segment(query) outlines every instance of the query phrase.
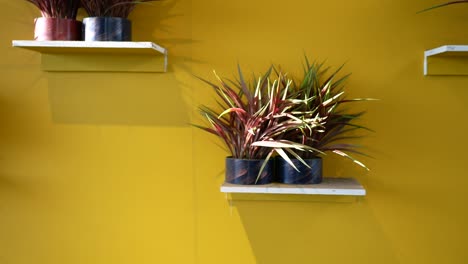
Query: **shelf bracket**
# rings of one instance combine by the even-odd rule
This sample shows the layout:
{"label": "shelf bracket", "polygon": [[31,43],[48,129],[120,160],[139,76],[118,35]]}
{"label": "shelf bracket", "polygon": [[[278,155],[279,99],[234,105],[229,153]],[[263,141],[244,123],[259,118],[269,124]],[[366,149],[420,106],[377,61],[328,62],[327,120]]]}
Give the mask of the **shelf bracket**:
{"label": "shelf bracket", "polygon": [[468,75],[468,45],[445,45],[434,49],[428,50],[424,52],[424,59],[423,72],[425,76],[432,75]]}

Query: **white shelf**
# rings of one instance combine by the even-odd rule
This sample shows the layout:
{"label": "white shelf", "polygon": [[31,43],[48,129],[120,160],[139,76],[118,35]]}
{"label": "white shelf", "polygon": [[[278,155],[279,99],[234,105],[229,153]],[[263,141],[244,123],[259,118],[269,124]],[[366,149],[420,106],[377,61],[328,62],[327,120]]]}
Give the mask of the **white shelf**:
{"label": "white shelf", "polygon": [[92,53],[97,52],[101,53],[106,52],[116,53],[119,52],[129,54],[139,53],[140,54],[167,54],[167,50],[152,42],[124,42],[102,41],[41,41],[19,40],[13,40],[12,43],[13,47],[23,48],[44,53],[84,53],[88,52]]}
{"label": "white shelf", "polygon": [[[424,75],[429,75],[428,63],[428,59],[430,58],[441,57],[463,57],[468,56],[468,45],[444,45],[424,52]],[[443,75],[451,75],[449,74],[440,74]],[[468,60],[465,61],[468,63]],[[437,73],[434,75],[438,75]]]}
{"label": "white shelf", "polygon": [[225,183],[221,186],[221,192],[226,193],[239,193],[272,194],[287,194],[310,195],[332,195],[355,196],[366,196],[366,191],[360,183],[355,178],[324,178],[322,183],[318,184],[304,185],[292,185],[275,183],[263,185],[240,185]]}
{"label": "white shelf", "polygon": [[[167,69],[167,50],[164,48],[152,42],[123,42],[101,41],[42,41],[20,40],[12,40],[12,46],[38,52],[42,54],[42,62],[43,70],[48,71],[123,71],[146,72],[165,72]],[[110,57],[113,62],[104,62],[103,65],[99,65],[103,58],[109,60]],[[74,63],[75,60],[79,60],[78,62]],[[64,62],[66,56],[66,64]]]}

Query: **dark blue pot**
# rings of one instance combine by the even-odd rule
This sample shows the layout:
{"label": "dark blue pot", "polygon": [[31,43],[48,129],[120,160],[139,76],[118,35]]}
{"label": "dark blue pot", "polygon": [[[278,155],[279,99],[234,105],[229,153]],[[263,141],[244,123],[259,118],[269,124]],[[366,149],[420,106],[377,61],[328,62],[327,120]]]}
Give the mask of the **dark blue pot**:
{"label": "dark blue pot", "polygon": [[115,17],[88,17],[83,19],[83,40],[88,41],[132,41],[132,30],[131,21],[127,19],[123,18]]}
{"label": "dark blue pot", "polygon": [[225,178],[226,182],[234,184],[250,185],[261,184],[267,184],[272,182],[273,176],[273,172],[274,160],[270,159],[265,166],[259,178],[257,179],[260,170],[265,160],[257,160],[237,159],[229,157],[226,160],[226,171]]}
{"label": "dark blue pot", "polygon": [[303,163],[296,159],[291,159],[292,163],[297,167],[299,171],[296,171],[287,161],[280,157],[276,157],[276,175],[278,183],[293,184],[317,184],[322,182],[322,159],[319,157],[312,159],[304,159],[305,163],[307,163],[311,168],[306,167]]}

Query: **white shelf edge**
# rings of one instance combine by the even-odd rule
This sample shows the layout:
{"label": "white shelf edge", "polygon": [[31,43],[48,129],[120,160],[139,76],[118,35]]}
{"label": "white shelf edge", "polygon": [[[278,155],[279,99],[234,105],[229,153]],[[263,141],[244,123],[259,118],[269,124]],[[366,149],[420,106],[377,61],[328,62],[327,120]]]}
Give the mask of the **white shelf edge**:
{"label": "white shelf edge", "polygon": [[12,47],[31,48],[105,48],[128,49],[152,49],[159,52],[163,54],[167,53],[166,49],[152,42],[130,42],[124,41],[120,42],[112,41],[42,41],[20,40],[12,40]]}
{"label": "white shelf edge", "polygon": [[12,46],[15,47],[27,49],[43,53],[47,53],[49,52],[39,50],[42,49],[56,51],[62,49],[75,49],[86,52],[86,49],[92,49],[97,50],[102,49],[110,50],[108,49],[125,50],[145,50],[161,54],[164,56],[164,63],[163,67],[165,72],[167,72],[168,64],[168,50],[152,42],[145,41],[141,42],[123,41],[45,41],[23,40],[12,40]]}
{"label": "white shelf edge", "polygon": [[226,183],[223,184],[220,189],[222,193],[239,193],[272,194],[288,194],[311,195],[335,195],[358,196],[366,196],[366,191],[360,183],[355,178],[324,178],[322,183],[318,184],[304,185],[291,185],[275,183],[263,185],[238,185]]}
{"label": "white shelf edge", "polygon": [[427,75],[428,71],[427,61],[427,57],[434,56],[446,53],[467,52],[468,52],[468,45],[444,45],[430,50],[426,50],[424,53],[424,65],[423,67],[424,75]]}

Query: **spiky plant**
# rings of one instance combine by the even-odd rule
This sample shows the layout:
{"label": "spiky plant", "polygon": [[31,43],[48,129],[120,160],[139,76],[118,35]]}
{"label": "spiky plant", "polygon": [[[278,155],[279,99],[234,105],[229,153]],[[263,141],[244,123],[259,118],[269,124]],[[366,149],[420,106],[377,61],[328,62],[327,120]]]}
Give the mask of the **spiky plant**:
{"label": "spiky plant", "polygon": [[128,18],[129,14],[134,10],[137,4],[139,4],[158,0],[138,0],[134,1],[130,0],[81,0],[82,7],[84,8],[90,17],[115,17]]}
{"label": "spiky plant", "polygon": [[217,136],[223,141],[233,158],[244,159],[265,159],[259,174],[260,175],[267,161],[276,153],[283,157],[295,168],[288,155],[295,157],[307,165],[293,150],[300,152],[314,151],[321,152],[312,147],[284,139],[284,134],[292,130],[300,130],[307,126],[312,129],[316,126],[320,126],[319,120],[314,118],[298,119],[289,112],[305,101],[297,99],[291,100],[289,96],[292,81],[288,79],[285,75],[280,73],[276,79],[270,78],[271,68],[251,86],[245,80],[239,67],[239,79],[234,82],[222,79],[214,73],[220,84],[215,84],[203,79],[199,78],[212,87],[218,96],[220,111],[206,106],[200,106],[200,114],[206,118],[211,126],[196,126],[208,132]]}
{"label": "spiky plant", "polygon": [[80,6],[80,0],[25,0],[35,5],[40,11],[43,17],[50,18],[76,19],[77,13]]}
{"label": "spiky plant", "polygon": [[418,12],[419,13],[428,11],[434,9],[446,6],[455,4],[468,3],[468,0],[462,0],[458,1],[452,1],[436,5],[425,9]]}
{"label": "spiky plant", "polygon": [[342,142],[359,138],[351,133],[357,130],[368,129],[353,122],[365,113],[363,112],[350,112],[342,107],[347,103],[375,100],[370,98],[364,98],[346,99],[343,83],[349,76],[349,74],[339,78],[338,75],[343,66],[330,74],[326,74],[331,68],[324,68],[324,63],[310,63],[306,57],[305,61],[304,76],[291,95],[290,99],[300,100],[306,103],[298,105],[293,111],[293,115],[302,120],[313,118],[320,121],[321,126],[310,126],[303,129],[290,130],[285,136],[285,139],[307,145],[318,151],[302,152],[297,153],[303,158],[313,158],[323,153],[330,152],[350,159],[357,164],[368,169],[364,164],[353,157],[350,153],[365,155],[363,152],[359,151],[359,145]]}

